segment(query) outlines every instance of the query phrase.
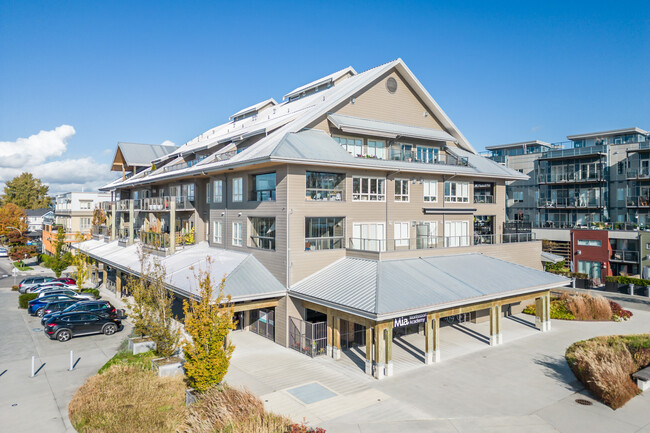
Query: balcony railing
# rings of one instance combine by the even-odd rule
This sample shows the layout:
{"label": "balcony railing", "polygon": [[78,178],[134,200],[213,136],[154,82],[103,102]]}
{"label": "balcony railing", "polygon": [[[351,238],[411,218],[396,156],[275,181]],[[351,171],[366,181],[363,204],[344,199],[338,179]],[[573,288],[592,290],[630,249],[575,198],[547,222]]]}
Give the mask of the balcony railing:
{"label": "balcony railing", "polygon": [[261,249],[271,250],[275,250],[275,237],[257,236],[251,236],[251,247]]}
{"label": "balcony railing", "polygon": [[648,195],[641,195],[637,196],[627,196],[626,201],[626,203],[627,207],[637,207],[641,208],[650,207],[650,196]]}
{"label": "balcony railing", "polygon": [[94,238],[101,238],[110,236],[110,230],[108,226],[104,225],[93,225],[91,229],[92,234]]}
{"label": "balcony railing", "polygon": [[538,207],[543,208],[595,208],[604,207],[604,203],[600,199],[590,198],[562,198],[554,199],[540,198],[538,201]]}
{"label": "balcony railing", "polygon": [[117,230],[118,245],[123,246],[127,245],[129,240],[128,237],[128,229],[126,228],[121,228]]}
{"label": "balcony railing", "polygon": [[[169,233],[162,233],[140,230],[139,233],[139,240],[146,246],[155,250],[166,252],[169,252],[171,246]],[[177,248],[189,245],[193,245],[195,242],[195,237],[193,232],[188,232],[180,231],[175,233],[175,244]]]}
{"label": "balcony railing", "polygon": [[482,195],[476,195],[475,193],[474,198],[474,203],[477,204],[490,204],[495,203],[495,199],[493,195],[486,194]]}
{"label": "balcony railing", "polygon": [[630,179],[650,179],[650,169],[648,168],[643,168],[639,169],[631,169],[627,170],[627,178]]}
{"label": "balcony railing", "polygon": [[306,188],[306,200],[323,201],[342,201],[344,196],[342,189],[328,189],[310,188]]}
{"label": "balcony railing", "polygon": [[598,146],[578,147],[570,148],[566,149],[562,149],[549,151],[542,154],[542,158],[546,159],[555,158],[560,158],[582,156],[587,156],[592,155],[597,156],[607,152],[607,147],[602,145],[596,145]]}
{"label": "balcony railing", "polygon": [[611,261],[617,261],[626,262],[639,263],[639,255],[637,251],[614,250],[610,258]]}
{"label": "balcony railing", "polygon": [[270,189],[257,190],[251,191],[250,201],[267,201],[276,199],[276,189],[274,188]]}
{"label": "balcony railing", "polygon": [[583,174],[580,170],[575,172],[568,173],[546,174],[540,174],[538,177],[538,183],[559,183],[582,182],[596,182],[605,180],[601,172],[593,173],[587,173]]}
{"label": "balcony railing", "polygon": [[462,166],[468,166],[467,158],[457,157],[453,155],[443,154],[439,154],[435,157],[429,154],[419,157],[417,150],[390,149],[390,159],[393,160],[422,163],[447,165]]}
{"label": "balcony railing", "polygon": [[151,197],[149,198],[145,198],[141,200],[141,210],[146,211],[155,211],[170,210],[170,204],[172,200],[170,197]]}
{"label": "balcony railing", "polygon": [[396,239],[391,239],[349,238],[349,249],[367,251],[381,252],[386,251],[414,250],[438,248],[445,248],[464,247],[478,245],[485,245],[521,242],[528,242],[536,240],[534,233],[517,233],[513,234],[493,235],[453,236],[426,236],[414,238]]}

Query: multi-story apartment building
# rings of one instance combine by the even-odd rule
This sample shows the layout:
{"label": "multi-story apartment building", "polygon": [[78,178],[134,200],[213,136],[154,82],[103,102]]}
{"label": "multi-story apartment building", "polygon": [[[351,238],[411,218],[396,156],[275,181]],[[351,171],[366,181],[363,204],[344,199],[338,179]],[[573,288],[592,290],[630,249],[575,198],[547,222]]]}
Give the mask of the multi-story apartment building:
{"label": "multi-story apartment building", "polygon": [[211,266],[211,274],[226,277],[226,292],[231,295],[240,326],[310,355],[325,353],[337,358],[346,346],[365,345],[367,373],[380,377],[392,374],[392,340],[394,333],[424,332],[423,349],[427,363],[440,359],[439,334],[440,318],[464,314],[474,320],[491,319],[490,343],[499,344],[501,316],[527,300],[538,299],[541,329],[548,329],[549,289],[567,284],[566,279],[541,271],[541,243],[528,234],[504,234],[506,181],[527,180],[527,176],[479,155],[402,61],[397,60],[360,73],[349,67],[287,93],[280,104],[271,98],[233,114],[228,122],[209,130],[168,154],[154,159],[146,169],[105,186],[116,198],[103,206],[107,217],[104,239],[94,239],[76,246],[101,262],[104,281],[123,291],[123,274],[138,274],[138,246],[159,255],[167,271],[169,286],[180,297],[197,296],[191,269]]}
{"label": "multi-story apartment building", "polygon": [[567,257],[577,271],[586,273],[601,280],[607,275],[638,274],[643,270],[639,232],[625,232],[619,229],[644,229],[649,225],[650,195],[650,142],[647,131],[635,127],[624,129],[567,136],[568,142],[552,144],[536,141],[487,147],[491,159],[529,175],[529,179],[509,182],[507,186],[507,217],[509,221],[530,223],[539,238],[553,241],[548,244],[563,251],[581,252],[594,249],[579,248],[586,246],[594,247],[599,241],[582,229],[610,229],[604,235],[608,240],[597,247],[602,249],[598,255],[611,258],[607,260],[588,260],[575,257]]}
{"label": "multi-story apartment building", "polygon": [[103,202],[111,201],[111,194],[104,192],[70,192],[57,195],[55,200],[54,223],[63,227],[67,233],[90,233],[91,229],[93,210]]}

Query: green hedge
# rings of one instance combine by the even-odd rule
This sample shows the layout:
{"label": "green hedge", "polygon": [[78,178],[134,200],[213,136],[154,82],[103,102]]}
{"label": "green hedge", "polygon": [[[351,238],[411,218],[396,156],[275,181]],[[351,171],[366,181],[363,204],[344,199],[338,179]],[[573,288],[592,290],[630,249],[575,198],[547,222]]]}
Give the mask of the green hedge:
{"label": "green hedge", "polygon": [[100,293],[98,289],[90,288],[86,288],[81,290],[81,293],[91,293],[97,300],[100,296]]}
{"label": "green hedge", "polygon": [[24,294],[21,294],[18,299],[19,304],[19,308],[26,309],[28,308],[28,302],[38,297],[38,293],[28,293]]}
{"label": "green hedge", "polygon": [[650,286],[650,280],[641,279],[637,278],[633,278],[625,276],[608,276],[605,280],[606,282],[624,284],[633,284],[636,286]]}
{"label": "green hedge", "polygon": [[583,273],[569,272],[556,270],[548,269],[547,272],[556,274],[564,276],[569,278],[584,279],[589,279],[589,277],[587,274]]}

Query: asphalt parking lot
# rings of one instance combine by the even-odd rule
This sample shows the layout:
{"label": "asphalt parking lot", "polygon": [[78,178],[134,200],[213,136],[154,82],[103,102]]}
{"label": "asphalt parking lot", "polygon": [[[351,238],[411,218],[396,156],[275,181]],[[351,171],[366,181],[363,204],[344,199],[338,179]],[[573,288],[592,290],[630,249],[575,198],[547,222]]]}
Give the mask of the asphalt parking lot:
{"label": "asphalt parking lot", "polygon": [[[67,406],[77,389],[107,361],[115,354],[122,340],[128,336],[131,330],[130,325],[124,321],[125,328],[111,337],[101,334],[77,337],[65,343],[50,339],[45,336],[38,317],[29,316],[25,310],[18,309],[17,303],[18,293],[12,291],[13,277],[0,278],[0,421],[0,432],[28,432],[41,431],[50,433],[63,432],[74,432],[68,418]],[[0,275],[9,274],[6,259],[0,261]],[[36,356],[35,363],[38,372],[35,377],[31,377],[32,356]],[[73,361],[77,366],[70,372],[70,351],[73,351]]]}

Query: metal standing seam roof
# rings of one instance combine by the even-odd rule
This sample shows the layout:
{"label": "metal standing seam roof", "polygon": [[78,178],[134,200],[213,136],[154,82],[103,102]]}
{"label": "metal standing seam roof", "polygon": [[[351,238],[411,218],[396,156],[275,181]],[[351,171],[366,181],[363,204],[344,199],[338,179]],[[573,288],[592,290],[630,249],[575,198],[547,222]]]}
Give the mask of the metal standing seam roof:
{"label": "metal standing seam roof", "polygon": [[[216,287],[225,276],[225,292],[232,297],[232,301],[240,301],[286,295],[286,287],[277,280],[257,259],[250,254],[210,247],[207,243],[200,243],[191,247],[186,247],[169,256],[164,257],[150,256],[159,260],[166,270],[166,282],[170,289],[184,296],[198,297],[199,289],[195,277],[199,270],[209,271]],[[137,244],[125,247],[119,246],[117,240],[109,243],[98,240],[90,240],[77,244],[73,244],[73,248],[79,249],[91,257],[127,272],[135,274],[140,274],[141,266]],[[211,265],[208,270],[207,257],[211,257]]]}
{"label": "metal standing seam roof", "polygon": [[372,318],[388,318],[418,312],[431,311],[457,305],[530,292],[547,288],[566,286],[571,281],[566,278],[480,254],[464,254],[444,256],[380,261],[346,257],[292,286],[289,291],[290,295],[346,310]]}
{"label": "metal standing seam roof", "polygon": [[176,150],[177,146],[165,145],[158,145],[134,143],[120,142],[119,141],[118,146],[128,166],[146,166],[151,165],[152,161],[164,156]]}

